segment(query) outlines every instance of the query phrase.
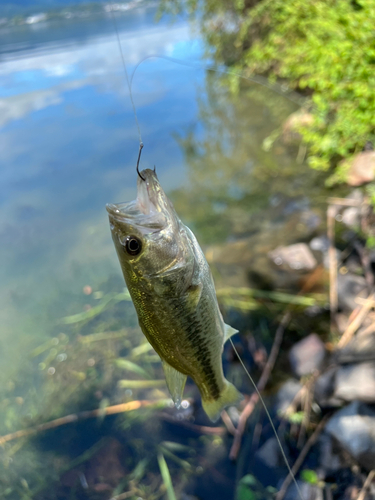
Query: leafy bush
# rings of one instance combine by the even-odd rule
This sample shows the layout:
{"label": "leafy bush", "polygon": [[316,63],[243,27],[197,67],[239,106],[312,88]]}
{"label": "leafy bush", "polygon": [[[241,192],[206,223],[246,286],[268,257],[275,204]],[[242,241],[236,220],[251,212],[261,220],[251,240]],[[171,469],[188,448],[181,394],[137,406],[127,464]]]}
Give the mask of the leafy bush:
{"label": "leafy bush", "polygon": [[[263,74],[274,80],[285,79],[291,88],[301,91],[309,98],[309,107],[314,119],[300,130],[304,141],[309,145],[309,165],[315,169],[326,170],[343,158],[348,158],[363,149],[366,143],[375,141],[375,0],[264,0],[260,1],[242,0],[231,2],[224,0],[206,0],[201,4],[195,0],[188,0],[187,5],[191,13],[199,11],[206,40],[217,62],[229,63],[246,76],[253,74]],[[179,0],[164,0],[163,5],[178,11]],[[232,89],[236,87],[236,78],[238,86],[240,78],[231,76]],[[335,177],[342,180],[344,174]]]}

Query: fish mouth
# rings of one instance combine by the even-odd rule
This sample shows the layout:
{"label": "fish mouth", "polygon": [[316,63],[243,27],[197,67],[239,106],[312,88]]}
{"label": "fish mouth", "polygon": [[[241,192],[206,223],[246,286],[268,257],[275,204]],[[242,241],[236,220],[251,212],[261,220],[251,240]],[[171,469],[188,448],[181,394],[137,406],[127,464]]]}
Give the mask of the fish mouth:
{"label": "fish mouth", "polygon": [[155,228],[160,229],[167,224],[167,215],[163,209],[164,207],[163,199],[165,195],[160,186],[155,172],[151,170],[147,169],[142,171],[137,184],[137,197],[134,201],[113,204],[111,203],[106,205],[106,209],[109,215],[110,220],[125,224],[130,224],[142,228]]}
{"label": "fish mouth", "polygon": [[130,202],[117,203],[113,204],[113,203],[106,204],[106,209],[110,217],[114,218],[114,219],[119,221],[124,221],[128,219],[134,219],[142,215],[137,206],[137,200],[134,200]]}

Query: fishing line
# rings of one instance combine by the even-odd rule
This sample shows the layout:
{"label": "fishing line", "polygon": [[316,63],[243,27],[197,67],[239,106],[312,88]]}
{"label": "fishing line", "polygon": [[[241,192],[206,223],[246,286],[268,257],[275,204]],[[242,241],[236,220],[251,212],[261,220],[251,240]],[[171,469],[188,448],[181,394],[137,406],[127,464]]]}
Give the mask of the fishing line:
{"label": "fishing line", "polygon": [[[266,78],[256,75],[249,77],[242,75],[241,73],[223,68],[210,67],[202,63],[192,62],[182,60],[162,55],[155,54],[144,57],[135,67],[130,78],[130,89],[131,89],[134,76],[139,66],[145,62],[146,60],[154,58],[161,59],[177,64],[197,69],[204,70],[223,75],[226,74],[239,77],[240,78],[252,82],[269,89],[282,96],[301,107],[306,100],[305,98],[300,96],[294,91],[289,89],[285,90],[278,84],[270,83]],[[289,95],[285,92],[289,91]]]}
{"label": "fishing line", "polygon": [[[191,67],[195,69],[201,69],[220,74],[226,74],[235,76],[252,82],[258,84],[275,92],[300,106],[304,100],[299,96],[294,98],[289,95],[278,86],[270,83],[265,79],[258,76],[250,77],[246,77],[237,72],[225,69],[208,67],[203,64],[193,63],[162,55],[149,55],[142,59],[135,67],[129,80],[117,24],[116,18],[112,6],[110,6],[110,10],[114,25],[119,47],[133,110],[138,132],[140,145],[137,166],[138,175],[142,178],[138,170],[141,152],[143,147],[141,133],[131,89],[134,76],[140,65],[147,60],[153,58],[163,59],[173,63]],[[234,351],[253,386],[261,402],[276,438],[279,447],[284,461],[296,487],[300,499],[303,500],[302,493],[290,466],[270,414],[258,388],[242,360],[231,338],[229,338]]]}
{"label": "fishing line", "polygon": [[111,15],[115,29],[116,34],[123,65],[126,78],[127,85],[129,90],[130,97],[133,109],[135,120],[137,126],[139,138],[140,145],[138,161],[137,166],[137,172],[138,170],[138,166],[143,145],[140,128],[137,116],[136,109],[133,98],[131,88],[131,83],[130,83],[126,65],[119,34],[116,18],[112,5],[110,5],[110,9]]}
{"label": "fishing line", "polygon": [[247,369],[238,352],[231,338],[229,338],[231,344],[235,353],[249,379],[254,387],[257,394],[261,402],[276,438],[279,447],[284,461],[296,487],[299,496],[301,500],[303,500],[303,496],[297,481],[288,462],[286,455],[283,449],[282,444],[278,435],[270,414],[265,403],[257,386],[254,380]]}

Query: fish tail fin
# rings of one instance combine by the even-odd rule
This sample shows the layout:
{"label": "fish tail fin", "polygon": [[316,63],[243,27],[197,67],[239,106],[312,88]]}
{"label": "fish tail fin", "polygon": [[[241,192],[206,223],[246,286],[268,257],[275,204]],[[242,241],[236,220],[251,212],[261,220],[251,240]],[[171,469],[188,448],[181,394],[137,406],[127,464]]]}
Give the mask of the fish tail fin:
{"label": "fish tail fin", "polygon": [[236,404],[243,399],[242,394],[235,388],[233,384],[225,380],[225,385],[219,396],[216,400],[210,399],[206,399],[202,398],[202,402],[203,408],[206,414],[207,414],[211,421],[216,422],[219,418],[222,411],[228,406]]}

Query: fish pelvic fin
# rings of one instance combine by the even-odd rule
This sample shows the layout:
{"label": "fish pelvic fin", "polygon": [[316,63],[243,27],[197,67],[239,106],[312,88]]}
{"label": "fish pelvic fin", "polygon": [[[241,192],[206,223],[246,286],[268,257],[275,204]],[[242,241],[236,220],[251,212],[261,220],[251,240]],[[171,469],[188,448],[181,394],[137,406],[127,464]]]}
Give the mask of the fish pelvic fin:
{"label": "fish pelvic fin", "polygon": [[238,333],[238,330],[234,329],[234,328],[227,324],[224,324],[224,343],[235,334]]}
{"label": "fish pelvic fin", "polygon": [[162,360],[162,363],[168,389],[174,403],[177,408],[180,408],[187,376],[181,373],[174,368],[170,365],[164,360]]}
{"label": "fish pelvic fin", "polygon": [[229,406],[234,405],[241,401],[243,398],[242,394],[235,388],[233,384],[225,380],[225,384],[224,388],[221,392],[219,398],[215,400],[209,399],[202,399],[202,405],[205,412],[212,422],[216,422],[219,418],[221,413],[225,408]]}

